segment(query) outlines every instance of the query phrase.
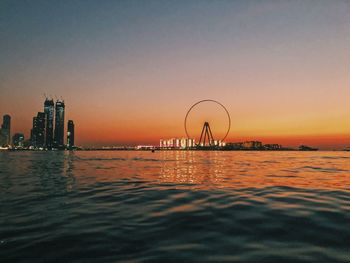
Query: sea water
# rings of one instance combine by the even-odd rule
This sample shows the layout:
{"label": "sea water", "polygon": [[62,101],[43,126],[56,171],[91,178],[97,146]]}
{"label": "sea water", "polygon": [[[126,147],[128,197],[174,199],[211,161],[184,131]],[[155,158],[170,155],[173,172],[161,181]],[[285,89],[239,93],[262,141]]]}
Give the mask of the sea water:
{"label": "sea water", "polygon": [[0,262],[225,262],[350,262],[350,152],[286,152],[164,151],[149,152],[143,151],[77,151],[73,152],[0,152]]}

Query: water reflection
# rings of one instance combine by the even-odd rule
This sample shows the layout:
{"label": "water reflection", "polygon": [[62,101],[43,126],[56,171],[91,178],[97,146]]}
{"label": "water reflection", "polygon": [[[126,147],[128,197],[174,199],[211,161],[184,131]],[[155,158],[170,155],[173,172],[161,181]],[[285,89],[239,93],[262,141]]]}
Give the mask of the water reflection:
{"label": "water reflection", "polygon": [[[290,152],[247,152],[179,151],[137,152],[117,151],[115,152],[40,152],[2,153],[1,166],[2,183],[0,188],[4,190],[10,188],[15,192],[35,190],[36,187],[40,187],[48,194],[54,192],[69,192],[74,190],[78,185],[91,184],[98,182],[139,181],[151,184],[162,183],[179,185],[183,187],[207,189],[216,188],[255,188],[271,186],[279,186],[328,189],[340,189],[349,188],[350,182],[350,153],[344,152],[324,152],[312,153]],[[13,180],[20,178],[21,184],[13,185]]]}
{"label": "water reflection", "polygon": [[[161,162],[161,167],[159,175],[159,180],[164,183],[187,184],[202,188],[251,188],[249,187],[257,188],[271,186],[278,186],[333,189],[337,189],[349,187],[350,179],[350,157],[348,153],[336,152],[304,153],[292,152],[194,152],[172,151],[170,152],[161,152],[158,157]],[[139,176],[148,175],[147,171]]]}
{"label": "water reflection", "polygon": [[52,193],[63,194],[66,192],[70,192],[74,187],[75,182],[74,171],[74,161],[71,157],[71,153],[67,152],[57,151],[58,152],[42,153],[34,154],[30,160],[29,168],[33,173],[37,175],[40,180],[40,184],[43,190],[48,194]]}
{"label": "water reflection", "polygon": [[314,153],[306,152],[250,152],[178,151],[140,152],[125,152],[77,152],[67,158],[66,165],[66,173],[78,177],[78,183],[87,183],[97,181],[113,182],[123,180],[144,181],[153,184],[157,183],[178,184],[183,187],[207,189],[216,188],[257,188],[271,186],[279,186],[328,189],[343,189],[350,186],[350,153],[344,152],[320,152]]}
{"label": "water reflection", "polygon": [[[219,160],[218,156],[218,152],[201,152],[201,153],[193,151],[174,151],[170,152],[162,152],[160,156],[162,163],[160,171],[159,180],[166,183],[191,184],[204,185],[208,186],[217,184],[221,182],[223,178],[225,160]],[[168,161],[173,159],[175,161]]]}

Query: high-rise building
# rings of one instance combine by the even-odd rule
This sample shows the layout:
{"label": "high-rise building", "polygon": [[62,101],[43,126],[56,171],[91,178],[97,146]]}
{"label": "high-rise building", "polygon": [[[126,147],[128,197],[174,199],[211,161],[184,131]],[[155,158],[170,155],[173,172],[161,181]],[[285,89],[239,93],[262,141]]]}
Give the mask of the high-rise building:
{"label": "high-rise building", "polygon": [[72,150],[74,146],[74,122],[71,120],[68,121],[67,138],[67,149]]}
{"label": "high-rise building", "polygon": [[46,120],[45,125],[46,130],[45,131],[45,147],[50,150],[52,149],[53,145],[53,128],[54,122],[53,124],[54,116],[54,101],[52,100],[46,99],[44,103],[44,107],[45,119]]}
{"label": "high-rise building", "polygon": [[55,110],[55,122],[54,141],[54,147],[59,148],[64,148],[64,124],[65,106],[64,101],[60,101],[58,100],[56,101]]}
{"label": "high-rise building", "polygon": [[7,115],[7,114],[3,116],[3,122],[1,127],[0,136],[0,146],[5,145],[7,146],[11,144],[11,119],[10,115]]}
{"label": "high-rise building", "polygon": [[7,145],[6,144],[6,138],[4,134],[3,133],[2,129],[0,127],[0,147]]}
{"label": "high-rise building", "polygon": [[14,134],[14,135],[12,139],[13,141],[13,146],[16,147],[23,147],[24,145],[24,135],[21,133],[18,133]]}
{"label": "high-rise building", "polygon": [[43,112],[38,112],[36,117],[33,117],[33,126],[31,132],[31,145],[35,148],[44,148],[45,146],[45,113]]}
{"label": "high-rise building", "polygon": [[36,131],[35,129],[37,121],[37,117],[33,117],[32,128],[30,132],[30,142],[31,146],[35,147],[35,148],[37,147],[36,142]]}

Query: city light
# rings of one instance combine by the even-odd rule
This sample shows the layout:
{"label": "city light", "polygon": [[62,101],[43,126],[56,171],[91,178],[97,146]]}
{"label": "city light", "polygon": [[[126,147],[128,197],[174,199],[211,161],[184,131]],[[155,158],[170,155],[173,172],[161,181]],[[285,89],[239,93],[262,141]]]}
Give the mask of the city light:
{"label": "city light", "polygon": [[32,128],[30,132],[30,139],[25,140],[23,133],[15,133],[11,140],[11,116],[7,114],[3,116],[3,123],[0,130],[0,149],[23,150],[64,150],[66,149],[71,150],[76,149],[74,135],[74,122],[71,120],[68,121],[67,136],[67,145],[64,144],[64,133],[65,111],[65,104],[63,100],[58,100],[54,103],[53,99],[45,98],[43,112],[38,112],[34,118],[33,116]]}

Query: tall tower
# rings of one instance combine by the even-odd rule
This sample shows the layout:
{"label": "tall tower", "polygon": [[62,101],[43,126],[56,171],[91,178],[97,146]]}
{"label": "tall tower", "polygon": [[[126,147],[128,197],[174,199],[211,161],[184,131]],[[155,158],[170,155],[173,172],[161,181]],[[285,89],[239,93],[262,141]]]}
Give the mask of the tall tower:
{"label": "tall tower", "polygon": [[74,146],[74,122],[71,120],[68,121],[67,138],[67,146],[68,150],[72,150]]}
{"label": "tall tower", "polygon": [[44,110],[46,122],[45,125],[46,129],[45,134],[45,147],[49,150],[51,150],[53,146],[53,129],[54,109],[54,101],[52,100],[46,99],[44,103]]}
{"label": "tall tower", "polygon": [[37,140],[37,146],[40,148],[44,148],[45,144],[45,113],[43,112],[38,112],[37,115],[37,128],[36,132]]}
{"label": "tall tower", "polygon": [[31,145],[35,147],[36,148],[44,148],[45,146],[45,113],[43,112],[38,112],[36,117],[33,117],[33,126],[31,132]]}
{"label": "tall tower", "polygon": [[11,119],[10,115],[7,114],[3,116],[3,123],[1,127],[1,130],[2,144],[9,145],[11,144]]}
{"label": "tall tower", "polygon": [[65,106],[64,101],[60,101],[58,100],[56,101],[55,110],[55,122],[54,141],[54,146],[61,149],[64,148],[64,120]]}
{"label": "tall tower", "polygon": [[39,147],[37,145],[37,137],[36,139],[37,135],[36,129],[37,123],[37,117],[33,117],[33,122],[31,131],[30,135],[30,139],[31,145],[32,146],[35,148]]}

